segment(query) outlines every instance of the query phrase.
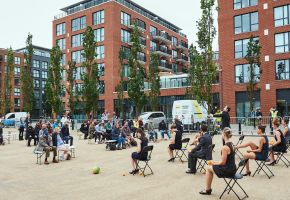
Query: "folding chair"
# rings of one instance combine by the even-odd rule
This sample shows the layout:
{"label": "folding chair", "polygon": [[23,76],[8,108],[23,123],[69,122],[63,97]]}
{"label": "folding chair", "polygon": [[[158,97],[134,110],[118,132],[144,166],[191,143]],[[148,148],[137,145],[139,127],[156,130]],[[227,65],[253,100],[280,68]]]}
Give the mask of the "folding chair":
{"label": "folding chair", "polygon": [[[191,138],[186,138],[182,139],[182,145],[181,149],[175,149],[175,154],[174,159],[176,158],[180,158],[178,159],[182,162],[186,162],[188,159],[187,155],[184,153],[187,151],[187,147],[189,143],[190,139]],[[186,161],[183,161],[182,159],[184,155],[186,159]],[[181,150],[181,156],[179,153]]]}
{"label": "folding chair", "polygon": [[[274,176],[273,172],[270,169],[266,164],[267,159],[268,161],[269,156],[264,160],[255,160],[255,161],[258,166],[253,175],[251,176],[253,177],[257,174],[261,173],[259,172],[262,171],[263,171],[269,179]],[[265,168],[267,169],[264,169]]]}
{"label": "folding chair", "polygon": [[[149,165],[148,163],[151,159],[152,149],[153,151],[153,146],[151,145],[152,146],[148,146],[144,147],[141,153],[141,158],[142,156],[142,155],[147,153],[148,155],[146,159],[144,160],[139,160],[138,158],[137,163],[137,170],[138,168],[141,172],[143,176],[144,177],[149,175],[153,175],[153,171]],[[145,166],[143,167],[141,167],[139,163],[142,162],[140,161],[145,162]],[[150,173],[149,174],[145,174],[145,171],[148,167],[150,171]]]}
{"label": "folding chair", "polygon": [[[235,154],[240,158],[238,159],[243,160],[243,154],[238,150],[240,149],[235,148]],[[237,142],[235,146],[242,144],[243,141],[245,137],[243,134],[242,136],[240,136],[238,141]]]}
{"label": "folding chair", "polygon": [[[232,177],[223,177],[224,180],[226,184],[226,187],[219,198],[220,200],[226,191],[228,194],[232,191],[236,196],[239,200],[242,200],[249,197],[245,191],[238,182],[239,179],[240,181],[243,177],[243,175],[242,174],[238,172],[239,168],[242,167],[241,171],[240,172],[242,171],[245,165],[245,163],[249,160],[241,160],[239,163],[238,167],[236,174]],[[245,196],[242,198],[238,195],[234,189],[234,186],[237,185],[243,192]]]}
{"label": "folding chair", "polygon": [[[198,158],[197,162],[198,162],[197,170],[200,170],[200,172],[204,171],[204,172],[206,171],[205,166],[208,165],[207,162],[208,160],[205,158]],[[208,148],[212,151],[214,150],[215,146],[215,144],[212,144],[211,146],[210,144]]]}
{"label": "folding chair", "polygon": [[46,153],[43,151],[34,151],[34,152],[37,156],[37,163],[35,163],[41,165],[41,160],[42,156]]}
{"label": "folding chair", "polygon": [[281,161],[282,161],[288,169],[289,165],[290,167],[290,161],[286,158],[284,154],[288,153],[286,152],[288,151],[285,151],[281,152],[274,152],[274,155],[277,155],[276,164],[278,164],[280,160]]}

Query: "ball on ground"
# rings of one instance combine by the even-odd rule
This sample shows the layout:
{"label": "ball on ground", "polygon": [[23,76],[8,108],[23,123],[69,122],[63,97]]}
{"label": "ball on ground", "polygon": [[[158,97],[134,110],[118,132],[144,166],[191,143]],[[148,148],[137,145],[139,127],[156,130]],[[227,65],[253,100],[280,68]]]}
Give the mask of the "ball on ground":
{"label": "ball on ground", "polygon": [[95,174],[99,174],[100,172],[100,167],[95,167],[92,169],[92,173]]}

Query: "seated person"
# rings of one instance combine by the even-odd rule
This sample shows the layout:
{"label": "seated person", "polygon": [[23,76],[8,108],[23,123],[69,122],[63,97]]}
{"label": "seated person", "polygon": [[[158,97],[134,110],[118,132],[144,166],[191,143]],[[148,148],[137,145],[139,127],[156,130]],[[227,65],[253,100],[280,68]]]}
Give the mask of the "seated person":
{"label": "seated person", "polygon": [[201,128],[201,137],[199,138],[199,142],[197,146],[190,152],[188,154],[188,166],[189,170],[186,171],[186,173],[191,174],[195,174],[196,172],[196,167],[197,159],[199,158],[209,160],[213,159],[212,158],[212,149],[208,146],[212,145],[212,139],[210,135],[207,131],[207,127],[206,125],[202,125]]}
{"label": "seated person", "polygon": [[223,144],[221,155],[221,161],[212,163],[212,166],[208,166],[206,172],[206,189],[200,192],[200,194],[205,195],[211,195],[212,190],[211,186],[212,186],[213,175],[215,174],[220,178],[228,177],[232,177],[236,174],[235,154],[233,143],[230,140],[231,136],[232,138],[232,133],[230,128],[227,127],[223,129],[223,133],[222,135],[224,146]]}
{"label": "seated person", "polygon": [[62,138],[65,142],[67,145],[69,140],[70,142],[70,146],[74,145],[73,144],[73,137],[71,136],[70,135],[68,122],[67,124],[67,121],[61,129],[61,134]]}
{"label": "seated person", "polygon": [[137,135],[137,138],[135,139],[137,144],[137,148],[136,152],[133,152],[131,156],[132,160],[132,164],[133,170],[129,173],[131,174],[135,174],[139,172],[139,169],[137,169],[137,160],[146,160],[148,155],[147,154],[149,153],[142,153],[142,151],[144,148],[144,147],[148,146],[148,139],[146,138],[144,133],[143,130],[138,128],[136,131]]}
{"label": "seated person", "polygon": [[90,125],[88,120],[88,122],[86,121],[85,121],[81,124],[80,131],[80,132],[84,134],[84,139],[86,140],[88,136],[88,130]]}
{"label": "seated person", "polygon": [[172,137],[170,141],[169,148],[168,146],[168,151],[170,158],[168,161],[169,162],[173,162],[174,160],[173,151],[176,149],[181,149],[182,147],[182,134],[181,132],[177,130],[176,124],[172,124],[171,127],[171,133]]}
{"label": "seated person", "polygon": [[[155,142],[156,142],[158,138],[157,133],[154,129],[154,125],[152,117],[151,119],[150,117],[148,125],[147,129],[148,127],[148,132],[150,136],[149,135],[149,140],[151,140]],[[155,135],[155,139],[154,137]]]}
{"label": "seated person", "polygon": [[125,144],[125,138],[123,137],[122,136],[119,123],[116,123],[115,127],[112,132],[112,140],[116,140],[118,143],[118,150],[125,149],[126,149]]}
{"label": "seated person", "polygon": [[63,160],[70,160],[71,158],[71,157],[69,149],[69,145],[64,143],[61,137],[60,136],[60,129],[61,128],[57,127],[54,129],[54,133],[52,134],[53,146],[57,147],[58,152],[59,151],[63,151],[63,155],[60,156],[60,159]]}
{"label": "seated person", "polygon": [[[250,147],[251,149],[252,150],[248,150],[247,153],[244,154],[244,159],[248,159],[259,160],[263,161],[267,159],[269,152],[269,145],[268,138],[265,134],[265,126],[259,125],[257,131],[258,136],[259,134],[259,138],[258,147],[255,143],[251,142],[246,142],[236,146],[237,149],[242,148]],[[249,167],[249,161],[248,161],[244,164],[246,164],[246,173],[242,175],[244,176],[250,176],[251,174]]]}
{"label": "seated person", "polygon": [[88,129],[88,138],[91,139],[95,138],[95,143],[97,139],[95,134],[96,130],[95,131],[95,126],[94,122],[91,122]]}
{"label": "seated person", "polygon": [[105,126],[106,132],[106,140],[110,140],[111,139],[112,127],[112,122],[109,120],[108,120]]}
{"label": "seated person", "polygon": [[274,165],[276,162],[274,156],[274,152],[285,152],[287,149],[286,144],[286,140],[284,136],[282,131],[279,129],[280,123],[278,118],[274,118],[276,119],[273,119],[272,125],[275,135],[275,140],[276,142],[272,145],[270,153],[270,163],[267,165]]}
{"label": "seated person", "polygon": [[104,121],[102,119],[101,123],[97,124],[95,127],[96,132],[95,133],[96,143],[98,139],[99,143],[102,143],[104,139],[105,129]]}
{"label": "seated person", "polygon": [[282,124],[284,128],[283,130],[283,134],[287,142],[289,142],[290,140],[290,134],[289,123],[289,119],[285,118],[282,120]]}
{"label": "seated person", "polygon": [[0,121],[0,145],[4,145],[5,143],[4,144],[3,131],[3,125]]}
{"label": "seated person", "polygon": [[129,144],[134,143],[134,141],[133,143],[134,139],[131,135],[131,128],[130,130],[128,122],[125,122],[124,126],[122,128],[121,133],[122,131],[122,136],[126,139],[126,143]]}
{"label": "seated person", "polygon": [[162,138],[163,139],[164,139],[164,135],[167,134],[169,140],[171,137],[168,131],[167,126],[164,120],[162,120],[159,124],[158,130],[160,131]]}
{"label": "seated person", "polygon": [[28,141],[27,145],[28,147],[32,146],[30,145],[32,138],[34,141],[34,146],[36,146],[37,142],[35,134],[35,131],[33,127],[32,126],[31,122],[29,122],[28,125],[26,132],[26,136]]}
{"label": "seated person", "polygon": [[53,151],[53,163],[58,163],[58,161],[56,159],[57,153],[57,149],[54,145],[53,147],[52,139],[51,135],[48,134],[48,131],[45,125],[43,125],[42,133],[39,136],[39,142],[37,148],[36,146],[36,151],[42,151],[46,152],[46,155],[44,164],[48,165],[49,164],[47,160],[47,159],[50,155],[50,151]]}

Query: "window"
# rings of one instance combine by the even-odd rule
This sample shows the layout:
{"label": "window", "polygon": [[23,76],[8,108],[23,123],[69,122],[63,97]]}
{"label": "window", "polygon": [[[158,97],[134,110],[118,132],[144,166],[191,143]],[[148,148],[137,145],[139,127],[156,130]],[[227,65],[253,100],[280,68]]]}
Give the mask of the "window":
{"label": "window", "polygon": [[141,61],[146,62],[146,57],[145,53],[141,52],[137,52],[137,60]]}
{"label": "window", "polygon": [[131,33],[125,30],[121,29],[121,41],[125,43],[129,43],[131,41],[130,37],[131,39]]}
{"label": "window", "polygon": [[46,81],[44,79],[41,83],[41,87],[44,88],[45,88],[46,84]]}
{"label": "window", "polygon": [[20,96],[20,88],[14,88],[14,96]]}
{"label": "window", "polygon": [[84,61],[83,55],[82,55],[84,51],[82,50],[80,51],[78,51],[72,52],[72,61],[78,63],[80,63]]}
{"label": "window", "polygon": [[150,26],[150,35],[153,36],[157,35],[157,28],[152,26]]}
{"label": "window", "polygon": [[20,86],[20,79],[19,78],[15,78],[14,81],[14,86],[17,86],[15,87]]}
{"label": "window", "polygon": [[124,77],[129,77],[130,75],[130,69],[128,65],[129,64],[124,64],[124,69],[123,74],[124,72]]}
{"label": "window", "polygon": [[99,63],[98,66],[98,75],[100,76],[104,76],[105,72],[105,63]]}
{"label": "window", "polygon": [[48,73],[46,71],[42,71],[42,78],[47,79]]}
{"label": "window", "polygon": [[100,94],[104,94],[105,92],[105,85],[104,81],[100,81],[99,84],[98,89]]}
{"label": "window", "polygon": [[283,33],[275,34],[275,51],[276,53],[280,53],[289,52],[290,49],[289,44],[289,36],[290,32],[287,32]]}
{"label": "window", "polygon": [[172,51],[172,55],[173,59],[177,59],[178,56],[177,51],[173,50]]}
{"label": "window", "polygon": [[20,107],[20,99],[18,98],[16,98],[15,97],[14,102],[15,107]]}
{"label": "window", "polygon": [[40,72],[37,70],[33,70],[33,77],[35,78],[39,78],[40,76]]}
{"label": "window", "polygon": [[[250,104],[249,99],[247,93],[248,92],[236,92],[235,96],[236,102],[236,109],[237,117],[247,117],[251,116]],[[255,104],[255,108],[260,108],[261,104],[260,103],[260,91],[256,91],[254,96]]]}
{"label": "window", "polygon": [[40,86],[40,81],[38,80],[34,80],[34,88],[39,88]]}
{"label": "window", "polygon": [[86,16],[82,16],[84,17],[77,18],[72,20],[72,31],[75,31],[80,30],[86,28]]}
{"label": "window", "polygon": [[[236,65],[235,68],[235,77],[236,83],[248,83],[250,78],[250,64],[245,64],[241,65]],[[254,68],[255,73],[254,78],[255,82],[259,82],[260,78],[260,71],[258,67],[258,66],[255,65]]]}
{"label": "window", "polygon": [[[239,40],[235,41],[235,57],[236,59],[240,58],[244,58],[247,55],[248,43],[250,39],[242,39],[244,40]],[[254,40],[258,40],[258,38],[254,38]]]}
{"label": "window", "polygon": [[85,68],[83,67],[77,67],[75,71],[74,72],[74,79],[79,80],[81,80],[82,76],[82,74],[86,73],[85,72]]}
{"label": "window", "polygon": [[62,35],[66,33],[65,23],[61,23],[61,24],[56,25],[56,34],[57,36]]}
{"label": "window", "polygon": [[43,61],[42,64],[42,69],[46,69],[47,71],[48,67],[48,62]]}
{"label": "window", "polygon": [[99,11],[95,13],[93,13],[93,25],[97,25],[103,23],[104,23],[104,18],[105,18],[104,14],[104,10],[100,10],[102,11]]}
{"label": "window", "polygon": [[38,98],[40,97],[40,93],[39,90],[34,90],[34,95],[37,99]]}
{"label": "window", "polygon": [[290,69],[289,64],[290,60],[289,59],[287,60],[277,60],[276,63],[276,80],[290,80]]}
{"label": "window", "polygon": [[61,50],[65,50],[66,48],[66,42],[64,38],[62,39],[58,39],[56,42],[56,43],[60,48]]}
{"label": "window", "polygon": [[33,60],[33,67],[36,68],[40,68],[40,61],[36,60]]}
{"label": "window", "polygon": [[83,44],[83,34],[79,34],[77,35],[73,35],[72,38],[72,48],[82,46]]}
{"label": "window", "polygon": [[64,66],[66,63],[66,54],[63,54],[61,61],[61,65]]}
{"label": "window", "polygon": [[244,8],[252,6],[258,5],[258,0],[234,0],[234,8],[235,10],[238,9]]}
{"label": "window", "polygon": [[131,15],[128,14],[124,12],[121,12],[121,24],[122,24],[126,26],[130,26],[131,24]]}
{"label": "window", "polygon": [[105,57],[105,49],[104,45],[100,46],[97,46],[96,48],[96,52],[97,56],[95,57],[98,59],[104,59]]}
{"label": "window", "polygon": [[172,44],[173,46],[177,46],[178,45],[178,41],[176,37],[172,36]]}
{"label": "window", "polygon": [[259,24],[258,21],[258,12],[252,12],[254,13],[249,13],[241,15],[236,16],[234,17],[235,29],[235,34],[243,33],[246,32],[257,31],[258,29]]}
{"label": "window", "polygon": [[150,50],[152,51],[156,51],[157,49],[157,44],[155,42],[151,41],[150,42]]}
{"label": "window", "polygon": [[14,74],[15,76],[19,76],[20,74],[20,67],[15,67],[14,70]]}
{"label": "window", "polygon": [[16,57],[15,56],[14,61],[16,65],[20,65],[20,57]]}
{"label": "window", "polygon": [[122,46],[122,48],[124,55],[124,59],[127,59],[128,61],[130,53],[130,48],[129,48]]}
{"label": "window", "polygon": [[104,40],[104,28],[102,28],[94,30],[94,35],[96,43],[97,42],[103,42]]}
{"label": "window", "polygon": [[285,5],[283,6],[274,8],[274,15],[275,27],[283,26],[285,25],[289,25],[290,23],[290,5]]}

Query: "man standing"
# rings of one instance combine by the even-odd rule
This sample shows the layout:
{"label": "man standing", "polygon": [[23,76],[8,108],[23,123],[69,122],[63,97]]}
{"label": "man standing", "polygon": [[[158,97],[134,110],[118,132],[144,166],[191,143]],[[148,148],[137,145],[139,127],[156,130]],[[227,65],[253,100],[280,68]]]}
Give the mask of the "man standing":
{"label": "man standing", "polygon": [[197,160],[198,158],[202,159],[211,160],[212,158],[212,149],[208,146],[212,145],[212,139],[210,135],[207,131],[207,127],[206,125],[202,125],[201,128],[201,136],[194,141],[193,143],[198,142],[198,144],[188,155],[188,168],[189,168],[186,172],[186,173],[191,174],[195,174],[196,172],[196,166]]}
{"label": "man standing", "polygon": [[212,116],[217,117],[221,117],[222,121],[221,127],[222,131],[225,127],[229,127],[230,129],[230,117],[229,113],[231,109],[230,108],[229,106],[225,106],[222,113],[220,114],[216,114]]}

